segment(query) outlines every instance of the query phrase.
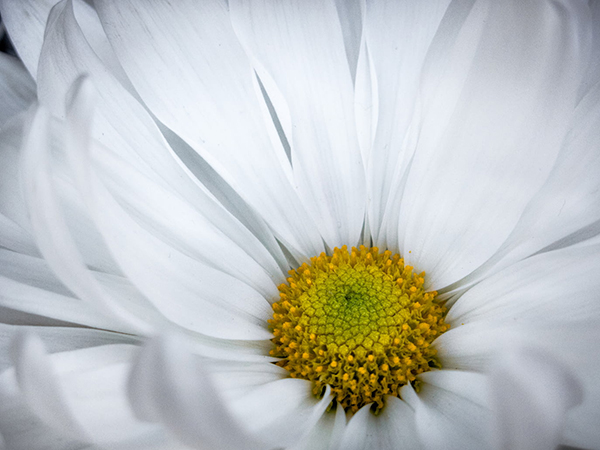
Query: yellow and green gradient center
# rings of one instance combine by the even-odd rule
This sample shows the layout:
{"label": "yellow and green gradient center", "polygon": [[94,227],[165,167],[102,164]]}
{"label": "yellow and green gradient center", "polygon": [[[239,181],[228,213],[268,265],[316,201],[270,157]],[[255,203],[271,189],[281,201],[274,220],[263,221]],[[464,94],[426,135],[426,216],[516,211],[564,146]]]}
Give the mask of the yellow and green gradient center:
{"label": "yellow and green gradient center", "polygon": [[331,386],[334,397],[347,411],[355,412],[363,406],[373,402],[376,413],[384,406],[384,398],[388,395],[399,396],[399,389],[408,383],[419,389],[417,375],[434,367],[440,367],[432,341],[450,327],[444,321],[447,309],[436,301],[437,292],[423,292],[424,273],[415,274],[411,266],[405,265],[400,255],[387,251],[380,253],[377,247],[352,248],[350,252],[344,247],[334,249],[332,257],[325,254],[311,258],[311,262],[289,272],[287,283],[279,286],[280,298],[273,306],[273,318],[269,321],[275,346],[270,355],[281,358],[277,364],[289,371],[291,377],[311,380],[314,384],[313,393],[320,397],[327,385]]}

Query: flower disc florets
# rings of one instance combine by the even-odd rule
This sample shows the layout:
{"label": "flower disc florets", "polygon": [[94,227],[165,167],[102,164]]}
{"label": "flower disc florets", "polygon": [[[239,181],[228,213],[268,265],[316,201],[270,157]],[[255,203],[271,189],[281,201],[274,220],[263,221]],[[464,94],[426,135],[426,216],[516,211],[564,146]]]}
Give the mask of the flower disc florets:
{"label": "flower disc florets", "polygon": [[355,412],[366,404],[374,402],[375,412],[383,408],[385,395],[398,396],[401,386],[411,382],[418,389],[417,375],[440,365],[435,358],[436,350],[430,346],[434,339],[450,327],[443,322],[447,309],[435,300],[437,292],[423,292],[424,274],[414,274],[412,266],[405,266],[401,256],[388,251],[380,253],[377,247],[369,248],[363,246],[350,252],[345,247],[334,249],[332,257],[323,253],[297,269],[289,271],[288,283],[279,286],[280,300],[273,304],[273,319],[269,321],[274,336],[272,356],[282,358],[277,364],[289,371],[291,377],[314,381],[313,393],[318,396],[322,394],[326,385],[330,385],[335,399],[347,410]]}

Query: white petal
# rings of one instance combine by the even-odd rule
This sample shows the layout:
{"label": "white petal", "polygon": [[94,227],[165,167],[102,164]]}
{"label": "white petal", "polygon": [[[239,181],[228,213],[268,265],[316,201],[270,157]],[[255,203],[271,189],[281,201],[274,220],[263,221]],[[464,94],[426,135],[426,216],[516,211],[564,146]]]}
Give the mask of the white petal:
{"label": "white petal", "polygon": [[342,32],[347,60],[352,79],[355,80],[356,76],[357,68],[361,45],[363,29],[364,1],[360,0],[335,0],[335,4],[337,11]]}
{"label": "white petal", "polygon": [[484,280],[461,296],[451,308],[446,319],[452,326],[475,321],[488,321],[496,324],[505,323],[511,324],[518,323],[528,324],[551,321],[576,320],[591,318],[600,318],[600,305],[597,300],[600,287],[600,280],[595,275],[600,269],[600,259],[598,255],[600,244],[586,246],[570,247],[534,256],[512,265],[493,276]]}
{"label": "white petal", "polygon": [[600,77],[600,2],[593,0],[595,1],[588,2],[591,12],[591,20],[593,27],[593,35],[591,45],[592,51],[586,73],[580,89],[580,97],[582,98],[587,94],[588,90],[594,86],[598,81]]}
{"label": "white petal", "polygon": [[176,8],[166,4],[156,3],[150,4],[133,1],[109,2],[95,2],[108,35],[124,67],[139,93],[155,115],[189,144],[247,201],[261,214],[281,241],[305,257],[318,253],[323,249],[316,227],[307,216],[289,180],[291,175],[289,164],[282,147],[275,149],[262,121],[263,116],[268,114],[266,107],[261,107],[257,95],[262,95],[254,80],[253,71],[233,33],[224,1],[199,2],[179,2]]}
{"label": "white petal", "polygon": [[[280,267],[260,242],[277,249],[271,252],[282,260],[281,251],[273,237],[258,239],[218,203],[210,193],[194,177],[169,147],[146,111],[108,72],[86,41],[68,4],[61,4],[53,11],[41,59],[39,80],[40,98],[58,116],[65,116],[65,99],[72,84],[82,72],[90,74],[98,90],[98,98],[92,136],[112,150],[112,154],[128,163],[142,175],[188,204],[220,233],[226,233],[229,239],[245,251],[270,273],[277,272]],[[132,198],[139,198],[130,208],[139,210],[143,205],[146,213],[152,212],[155,218],[161,215],[163,221],[172,211],[165,211],[166,204],[159,201],[131,182],[125,187],[124,173],[113,168],[115,188],[124,193],[123,201],[131,202]],[[172,227],[171,233],[179,240],[190,240],[188,231]],[[150,225],[157,229],[164,228],[164,224],[156,224],[149,216]],[[112,164],[117,162],[109,154],[103,163]],[[256,270],[253,275],[257,279]]]}
{"label": "white petal", "polygon": [[472,283],[517,261],[525,258],[552,245],[564,246],[583,239],[592,234],[598,233],[598,224],[600,220],[600,204],[598,195],[600,183],[596,175],[600,169],[600,156],[597,150],[600,146],[600,83],[597,83],[580,103],[574,113],[570,123],[570,130],[564,142],[558,158],[547,180],[538,193],[531,200],[513,231],[497,253],[481,267],[462,282],[457,283],[458,288],[466,282]]}
{"label": "white petal", "polygon": [[[32,112],[27,112],[14,120],[0,131],[0,211],[19,226],[26,233],[33,235],[26,201],[24,197],[21,164],[21,159],[24,130],[28,130],[32,119]],[[118,268],[108,253],[93,225],[86,213],[76,191],[68,180],[69,178],[62,167],[53,160],[49,166],[53,169],[55,188],[61,204],[64,209],[70,231],[87,265],[101,271],[112,273],[119,273]],[[59,132],[60,128],[56,121],[51,121],[51,132],[48,136],[48,145],[52,145],[55,151],[54,155],[62,153],[63,139]],[[27,251],[32,256],[39,256],[39,250]],[[32,129],[32,133],[38,132]]]}
{"label": "white petal", "polygon": [[232,339],[263,339],[272,336],[266,329],[266,320],[270,313],[270,307],[261,295],[237,279],[196,261],[175,248],[171,247],[153,236],[135,222],[112,197],[93,173],[89,173],[89,180],[83,188],[89,193],[91,206],[98,226],[114,256],[128,277],[167,318],[184,327],[207,335]]}
{"label": "white petal", "polygon": [[35,84],[19,60],[3,53],[0,53],[0,100],[2,104],[0,111],[0,127],[4,126],[7,120],[27,108],[36,99],[35,90]]}
{"label": "white petal", "polygon": [[92,450],[91,446],[66,437],[42,422],[31,410],[25,402],[15,380],[15,373],[12,369],[4,372],[0,377],[0,432],[6,444],[6,450]]}
{"label": "white petal", "polygon": [[[87,197],[99,228],[115,257],[133,283],[169,318],[187,328],[200,330],[206,334],[248,339],[259,339],[271,336],[264,327],[264,319],[269,313],[268,304],[258,293],[236,279],[197,262],[157,239],[134,222],[106,190],[93,173],[88,172],[84,143],[67,141],[68,145],[74,146],[68,154],[73,160],[79,190]],[[24,159],[30,204],[35,206],[30,212],[43,253],[66,284],[81,298],[106,307],[109,312],[138,327],[148,328],[147,322],[133,315],[120,304],[104,294],[88,271],[81,264],[78,251],[70,240],[52,191],[44,165],[47,144],[43,112],[36,116],[28,141],[29,157]],[[52,251],[53,246],[62,248],[61,252]],[[51,221],[53,226],[47,227],[44,221]],[[70,253],[69,258],[65,258],[67,248]],[[43,189],[36,188],[41,184],[45,185]]]}
{"label": "white petal", "polygon": [[424,2],[368,2],[365,22],[366,44],[372,63],[376,79],[378,103],[377,124],[374,141],[367,165],[369,189],[369,218],[376,244],[384,246],[387,238],[396,243],[397,235],[386,236],[387,229],[380,230],[384,224],[395,223],[395,234],[397,234],[397,220],[401,195],[399,183],[393,183],[395,176],[399,181],[409,166],[408,163],[414,149],[403,144],[406,132],[412,119],[417,114],[416,105],[420,76],[427,51],[436,32],[449,2],[449,0]]}
{"label": "white petal", "polygon": [[0,270],[0,305],[11,309],[58,320],[92,327],[116,330],[131,333],[134,329],[120,324],[113,319],[103,314],[96,308],[76,298],[63,286],[49,269],[45,261],[37,258],[18,254],[0,249],[0,263],[4,264]]}
{"label": "white petal", "polygon": [[317,423],[307,437],[301,440],[296,444],[289,448],[289,450],[336,450],[348,447],[340,447],[343,433],[346,426],[346,414],[342,407],[338,405],[335,411],[326,412]]}
{"label": "white petal", "polygon": [[16,223],[3,214],[0,213],[0,246],[15,252],[28,255],[38,255],[39,253],[31,235]]}
{"label": "white petal", "polygon": [[322,399],[317,400],[312,393],[312,383],[307,380],[287,378],[274,381],[263,385],[230,402],[233,412],[253,434],[257,436],[274,447],[279,446],[289,446],[306,437],[317,423],[332,400],[329,387],[327,387]]}
{"label": "white petal", "polygon": [[[138,219],[146,224],[146,228],[153,231],[173,248],[216,269],[223,271],[243,281],[258,291],[266,298],[277,298],[277,290],[275,284],[283,281],[283,276],[276,262],[257,241],[245,242],[246,251],[255,250],[251,256],[247,253],[211,222],[208,211],[199,212],[168,190],[157,184],[129,165],[107,149],[100,148],[95,152],[96,158],[100,160],[100,169],[113,192],[133,210]],[[85,148],[91,145],[89,133],[91,126],[95,104],[94,89],[88,79],[75,83],[73,100],[69,104],[68,118],[69,128],[67,136],[67,159],[71,161]],[[229,235],[243,234],[244,239],[249,236],[232,220],[221,224],[222,228],[229,227],[225,230]],[[81,188],[87,184],[86,170],[73,170],[77,177],[76,184]],[[264,266],[269,273],[260,264]]]}
{"label": "white petal", "polygon": [[[581,53],[590,46],[580,44],[590,37],[589,12],[585,3],[568,1],[556,3],[514,1],[506,3],[476,2],[463,25],[458,29],[443,21],[429,53],[422,81],[422,117],[418,126],[411,130],[419,137],[403,197],[399,229],[400,248],[408,263],[429,274],[429,287],[439,289],[465,276],[484,262],[496,251],[511,232],[528,202],[546,179],[555,160],[575,104],[584,64],[589,55]],[[454,3],[445,18],[456,21],[453,14],[464,5]]]}
{"label": "white petal", "polygon": [[137,344],[140,339],[119,333],[114,333],[86,328],[46,326],[29,326],[0,324],[0,373],[13,364],[10,355],[9,347],[12,340],[18,332],[29,332],[33,333],[43,341],[45,347],[49,353],[53,353],[108,344]]}
{"label": "white petal", "polygon": [[393,450],[400,448],[410,450],[422,448],[419,438],[416,432],[415,413],[405,402],[395,397],[386,397],[386,404],[383,410],[376,416],[371,412],[371,405],[367,405],[360,409],[350,420],[344,433],[340,448],[351,450],[368,450],[372,449]]}
{"label": "white petal", "polygon": [[345,55],[343,36],[334,2],[292,3],[268,2],[235,2],[230,3],[232,22],[241,42],[253,57],[259,76],[264,71],[270,76],[284,97],[293,123],[292,135],[288,137],[292,151],[292,164],[295,182],[306,207],[316,222],[325,241],[331,247],[357,243],[363,226],[365,207],[365,175],[355,128],[352,78]]}
{"label": "white petal", "polygon": [[501,327],[489,322],[474,323],[451,329],[436,340],[435,344],[443,367],[491,373],[493,361],[500,357],[506,348],[532,346],[556,357],[574,370],[579,381],[584,385],[584,400],[582,404],[569,411],[564,431],[563,443],[582,448],[593,448],[600,439],[597,423],[600,417],[597,406],[600,399],[600,388],[597,382],[597,375],[600,370],[600,355],[597,351],[600,335],[596,318],[580,322],[567,322],[563,320],[541,324],[523,324],[515,326],[509,323]]}
{"label": "white petal", "polygon": [[489,434],[489,414],[485,407],[486,401],[485,379],[483,375],[474,373],[443,371],[428,372],[420,376],[424,382],[421,390],[417,395],[410,384],[405,386],[401,390],[401,396],[414,411],[417,432],[424,448],[433,450],[438,449],[480,449],[488,447],[487,438]]}
{"label": "white petal", "polygon": [[45,25],[52,6],[59,2],[56,0],[2,0],[0,3],[0,11],[4,22],[10,35],[11,40],[16,47],[19,57],[33,76],[36,76],[38,61],[43,42]]}
{"label": "white petal", "polygon": [[520,347],[506,350],[490,369],[490,379],[491,405],[493,410],[495,447],[499,449],[522,450],[543,450],[557,447],[560,442],[560,437],[564,424],[567,411],[580,403],[583,397],[582,387],[570,369],[550,354],[531,347]]}
{"label": "white petal", "polygon": [[149,342],[140,353],[132,371],[129,382],[129,394],[132,405],[137,415],[144,420],[161,421],[180,441],[198,449],[217,449],[260,448],[260,444],[251,436],[232,418],[204,369],[197,359],[187,352],[183,343],[171,338],[158,338]]}
{"label": "white petal", "polygon": [[148,324],[133,315],[105,294],[83,262],[81,255],[74,243],[66,224],[52,185],[48,168],[49,139],[48,124],[49,118],[44,110],[40,109],[36,113],[24,144],[22,165],[25,193],[28,204],[32,226],[41,252],[50,266],[70,290],[83,300],[88,301],[97,308],[101,308],[104,314],[115,319],[119,323],[127,324],[137,330],[148,330]]}
{"label": "white petal", "polygon": [[24,128],[24,122],[29,115],[24,114],[21,120],[13,120],[0,131],[0,211],[9,219],[14,222],[26,232],[31,231],[26,205],[24,201],[22,190],[19,177],[19,170],[20,158],[19,149],[21,145]]}
{"label": "white petal", "polygon": [[17,381],[27,403],[37,415],[54,428],[66,435],[75,437],[82,441],[108,445],[134,443],[150,434],[159,439],[161,431],[154,425],[141,423],[134,418],[127,402],[125,390],[127,374],[131,357],[136,347],[131,345],[104,345],[47,355],[40,340],[31,335],[22,339],[17,346]]}

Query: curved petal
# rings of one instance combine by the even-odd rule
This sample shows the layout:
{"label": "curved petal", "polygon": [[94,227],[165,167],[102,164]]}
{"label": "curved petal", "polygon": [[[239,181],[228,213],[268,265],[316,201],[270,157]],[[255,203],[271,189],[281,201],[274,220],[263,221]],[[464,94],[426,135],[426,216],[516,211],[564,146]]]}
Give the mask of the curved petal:
{"label": "curved petal", "polygon": [[282,94],[290,113],[293,129],[288,139],[291,144],[294,179],[306,207],[316,222],[326,243],[331,247],[357,243],[363,226],[365,209],[365,174],[356,133],[353,85],[345,54],[343,35],[334,1],[284,3],[268,1],[245,2],[233,1],[230,5],[232,22],[242,44],[253,57],[259,75],[266,72]]}
{"label": "curved petal", "polygon": [[[166,3],[151,3],[129,0],[120,2],[98,1],[96,5],[106,31],[125,69],[137,90],[155,116],[187,142],[251,205],[263,216],[278,238],[297,254],[307,257],[322,252],[321,239],[315,226],[307,215],[290,181],[290,167],[281,144],[276,149],[261,118],[270,116],[264,103],[250,65],[231,28],[225,2],[217,0],[203,2],[181,1],[174,7]],[[272,132],[276,135],[275,127],[271,124]]]}
{"label": "curved petal", "polygon": [[[122,325],[104,314],[90,304],[73,297],[70,291],[65,288],[51,271],[44,260],[0,249],[0,264],[2,264],[0,271],[0,306],[66,322],[104,329],[109,329],[129,333],[133,331],[131,327]],[[125,288],[114,283],[113,295],[120,297],[127,301],[131,294]],[[143,310],[138,313],[144,314]]]}
{"label": "curved petal", "polygon": [[131,358],[136,346],[120,344],[114,345],[105,345],[49,355],[45,352],[42,342],[32,335],[21,335],[16,344],[16,374],[18,384],[27,403],[38,416],[47,423],[64,434],[85,442],[107,443],[131,440],[153,431],[153,426],[139,422],[134,417],[127,403],[125,392],[126,376]]}
{"label": "curved petal", "polygon": [[[320,418],[331,399],[328,392],[320,402],[312,396],[308,383],[303,380],[281,379],[281,374],[269,368],[262,375],[258,364],[248,372],[235,370],[236,363],[229,363],[226,367],[217,361],[214,369],[210,360],[201,360],[189,353],[184,342],[168,337],[161,337],[153,340],[145,346],[139,356],[130,380],[130,397],[136,413],[145,420],[160,421],[185,443],[195,448],[272,448],[290,445],[308,433]],[[242,381],[242,387],[234,385],[231,381],[218,381],[225,376]]]}
{"label": "curved petal", "polygon": [[482,266],[463,280],[450,287],[462,288],[467,284],[473,284],[511,264],[555,245],[565,246],[584,239],[590,234],[599,233],[600,211],[600,183],[596,175],[600,169],[600,155],[597,150],[600,146],[600,82],[590,89],[575,111],[569,125],[570,130],[564,141],[558,158],[547,180],[527,206],[513,231],[496,254]]}
{"label": "curved petal", "polygon": [[0,11],[10,36],[11,40],[15,46],[20,59],[35,79],[36,75],[39,57],[44,37],[44,31],[49,13],[58,0],[45,0],[41,1],[33,0],[0,0]]}
{"label": "curved petal", "polygon": [[[409,264],[427,272],[429,287],[437,290],[467,275],[487,260],[510,234],[527,204],[546,179],[556,158],[576,102],[584,66],[589,55],[584,53],[590,34],[589,10],[585,2],[543,2],[515,0],[501,3],[482,1],[475,2],[463,25],[457,28],[443,21],[426,61],[421,87],[421,119],[411,131],[416,147],[403,196],[399,227],[400,249]],[[451,5],[446,17],[452,20],[454,9],[465,7],[458,3]]]}
{"label": "curved petal", "polygon": [[522,450],[543,450],[557,447],[560,442],[561,432],[564,427],[567,411],[580,403],[583,398],[583,388],[571,370],[550,354],[531,347],[507,349],[490,369],[489,383],[493,416],[495,447],[499,449]]}
{"label": "curved petal", "polygon": [[405,386],[401,390],[401,395],[404,401],[414,410],[416,429],[423,447],[431,450],[440,449],[478,449],[490,447],[487,439],[489,435],[489,412],[486,407],[486,402],[485,376],[477,373],[443,370],[421,374],[420,377],[424,382],[421,390],[417,395],[410,384]]}
{"label": "curved petal", "polygon": [[133,315],[125,308],[106,295],[91,272],[85,265],[65,222],[65,218],[58,203],[48,168],[49,144],[49,118],[46,111],[40,108],[35,115],[24,144],[22,165],[25,194],[28,204],[32,228],[41,252],[52,269],[72,292],[83,300],[89,301],[92,308],[101,308],[102,313],[135,330],[148,330],[148,323]]}
{"label": "curved petal", "polygon": [[31,410],[25,402],[16,382],[14,369],[9,369],[0,375],[0,432],[8,450],[96,450],[91,446],[80,441],[67,438],[62,434],[41,421]]}
{"label": "curved petal", "polygon": [[139,354],[129,379],[129,395],[132,406],[137,416],[146,421],[159,421],[180,440],[193,448],[202,449],[216,449],[261,448],[263,443],[259,442],[245,431],[228,412],[205,370],[191,355],[184,350],[184,344],[172,338],[158,338],[149,342]]}
{"label": "curved petal", "polygon": [[600,388],[597,382],[597,375],[600,370],[600,355],[597,351],[600,340],[600,332],[595,318],[583,321],[559,321],[543,323],[514,325],[509,323],[502,326],[489,322],[477,322],[453,328],[438,338],[435,342],[440,360],[444,368],[449,368],[491,373],[494,361],[500,358],[505,348],[517,348],[525,346],[535,347],[561,361],[574,371],[584,390],[583,400],[582,404],[568,411],[567,418],[561,442],[578,448],[594,448],[600,436],[597,426],[599,415]]}
{"label": "curved petal", "polygon": [[305,438],[300,439],[298,443],[290,447],[289,450],[335,450],[348,448],[340,445],[346,424],[346,414],[342,407],[338,405],[334,412],[330,411],[326,412],[317,423],[309,434]]}
{"label": "curved petal", "polygon": [[[593,245],[569,247],[531,257],[509,267],[476,285],[459,298],[449,311],[447,319],[451,326],[477,321],[514,324],[520,322],[524,324],[593,318],[600,318],[600,305],[597,300],[600,287],[600,281],[595,275],[600,269],[600,244]],[[569,301],[565,304],[567,297]]]}
{"label": "curved petal", "polygon": [[343,436],[340,448],[351,450],[367,450],[371,449],[392,450],[399,448],[410,450],[415,450],[423,448],[416,431],[415,412],[403,401],[395,397],[387,397],[385,407],[376,417],[370,410],[371,405],[367,405],[362,408],[350,419]]}
{"label": "curved petal", "polygon": [[[397,246],[397,236],[386,234],[391,222],[396,224],[401,202],[397,201],[401,188],[399,181],[409,167],[408,163],[414,149],[404,145],[405,136],[413,117],[417,114],[416,105],[420,79],[425,57],[449,3],[449,0],[423,2],[367,2],[365,25],[366,45],[373,68],[377,90],[378,117],[374,140],[367,164],[369,201],[369,219],[376,244],[385,246],[387,239],[392,240],[388,245]],[[388,205],[389,194],[394,201]]]}
{"label": "curved petal", "polygon": [[35,84],[19,60],[3,53],[0,53],[0,99],[2,106],[0,110],[0,127],[2,127],[8,120],[28,107],[36,98],[36,92]]}
{"label": "curved petal", "polygon": [[[168,211],[169,201],[160,202],[139,186],[126,180],[126,162],[133,169],[138,181],[147,178],[146,187],[151,180],[155,187],[153,193],[160,189],[163,200],[166,195],[179,198],[178,205],[184,204],[189,214],[193,214],[189,221],[181,221],[190,224],[201,219],[215,234],[226,235],[220,242],[229,241],[245,251],[256,263],[249,261],[240,265],[240,269],[256,269],[257,264],[264,268],[271,274],[279,273],[281,264],[281,252],[273,236],[256,237],[225,209],[189,171],[170,147],[147,112],[118,82],[107,70],[91,48],[82,33],[69,2],[58,4],[52,13],[40,62],[39,85],[40,99],[55,115],[66,116],[66,109],[74,107],[72,103],[64,104],[73,83],[83,73],[88,73],[94,81],[98,95],[94,106],[95,114],[91,136],[113,152],[99,151],[103,163],[123,166],[120,171],[115,167],[108,168],[107,173],[123,197],[120,201],[126,202],[131,209],[144,213],[151,231],[165,229],[164,222],[172,211]],[[169,239],[178,241],[179,245],[196,245],[196,252],[210,253],[211,234],[206,237],[207,242],[202,245],[190,238],[189,230],[171,226]],[[235,252],[226,251],[223,260],[236,259]],[[260,271],[254,270],[247,278],[260,279]],[[80,132],[82,119],[74,128]],[[204,254],[204,260],[217,258]],[[280,259],[279,264],[272,255]],[[156,223],[159,217],[163,223]]]}
{"label": "curved petal", "polygon": [[[206,334],[231,338],[258,339],[271,337],[264,327],[269,311],[268,303],[256,292],[239,280],[199,263],[154,237],[135,222],[105,189],[94,173],[89,171],[85,146],[89,145],[81,135],[77,141],[66,140],[71,149],[66,155],[73,160],[76,184],[88,202],[100,231],[116,259],[134,284],[170,319],[188,328],[198,330]],[[144,319],[133,315],[120,304],[104,294],[88,271],[82,265],[77,249],[72,243],[55,199],[52,198],[53,190],[44,167],[48,142],[43,112],[36,116],[28,141],[29,157],[24,159],[32,217],[37,235],[45,248],[44,255],[50,262],[54,261],[53,267],[80,298],[91,300],[97,305],[103,305],[112,313],[142,329],[149,326]],[[54,224],[50,228],[43,224],[48,220]],[[61,248],[61,252],[52,251],[53,246]],[[65,249],[70,249],[69,258],[65,257]],[[41,182],[45,188],[36,188]],[[78,136],[74,130],[72,140]],[[173,302],[173,295],[179,301]],[[86,131],[77,129],[80,134]]]}

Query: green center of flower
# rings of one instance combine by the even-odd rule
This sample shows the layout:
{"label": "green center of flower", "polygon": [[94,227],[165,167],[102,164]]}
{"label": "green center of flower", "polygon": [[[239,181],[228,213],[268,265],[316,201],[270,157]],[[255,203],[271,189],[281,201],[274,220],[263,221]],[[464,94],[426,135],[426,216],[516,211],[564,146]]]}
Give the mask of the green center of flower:
{"label": "green center of flower", "polygon": [[289,271],[288,283],[279,286],[280,300],[273,304],[273,319],[269,320],[275,347],[270,354],[281,359],[277,364],[289,371],[291,377],[307,379],[314,383],[313,392],[316,396],[322,396],[326,385],[330,385],[335,399],[347,410],[355,412],[366,404],[374,403],[375,413],[383,407],[385,395],[399,396],[399,389],[409,382],[419,390],[418,374],[441,366],[435,357],[436,350],[430,346],[434,339],[450,327],[443,322],[447,309],[435,300],[437,292],[423,292],[424,273],[414,274],[412,266],[405,266],[401,256],[388,251],[379,254],[378,248],[352,248],[350,253],[345,246],[340,249],[335,247],[332,257],[323,253],[297,269]]}

